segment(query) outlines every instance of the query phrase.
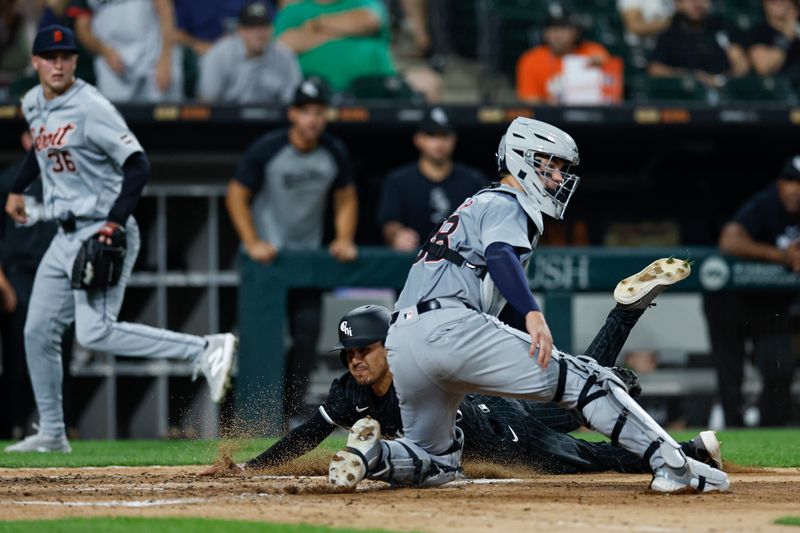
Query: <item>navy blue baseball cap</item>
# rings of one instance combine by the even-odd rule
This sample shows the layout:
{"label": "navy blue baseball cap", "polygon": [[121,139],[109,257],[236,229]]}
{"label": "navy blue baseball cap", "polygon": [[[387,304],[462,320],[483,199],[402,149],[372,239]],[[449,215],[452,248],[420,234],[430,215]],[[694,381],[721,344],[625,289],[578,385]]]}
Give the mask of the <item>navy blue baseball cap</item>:
{"label": "navy blue baseball cap", "polygon": [[76,41],[72,30],[63,26],[57,25],[51,25],[40,29],[35,38],[32,51],[33,55],[40,55],[47,52],[56,51],[67,51],[77,53],[78,51]]}

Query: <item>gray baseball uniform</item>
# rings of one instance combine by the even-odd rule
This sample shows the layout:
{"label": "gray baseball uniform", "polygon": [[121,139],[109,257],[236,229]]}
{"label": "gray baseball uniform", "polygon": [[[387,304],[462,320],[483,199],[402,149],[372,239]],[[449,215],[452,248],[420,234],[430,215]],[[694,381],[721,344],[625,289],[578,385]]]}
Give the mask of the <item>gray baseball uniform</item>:
{"label": "gray baseball uniform", "polygon": [[123,176],[121,168],[128,157],[144,150],[114,106],[92,86],[78,79],[65,93],[47,101],[40,85],[27,93],[22,102],[22,109],[34,138],[34,148],[43,181],[45,211],[49,217],[62,221],[74,215],[77,228],[72,233],[59,228],[37,270],[25,327],[25,342],[29,369],[40,417],[40,433],[53,436],[63,435],[64,427],[61,394],[62,372],[60,342],[63,331],[75,320],[77,342],[89,349],[122,355],[193,360],[202,354],[206,341],[201,337],[176,333],[143,325],[117,322],[126,284],[138,254],[140,239],[138,227],[132,215],[126,222],[127,251],[119,284],[104,291],[72,291],[70,281],[73,262],[83,241],[93,236],[103,224],[122,187]]}
{"label": "gray baseball uniform", "polygon": [[208,102],[245,104],[262,103],[285,105],[289,103],[297,86],[303,79],[297,59],[293,51],[278,41],[273,41],[264,49],[262,54],[256,57],[247,57],[244,43],[240,35],[231,35],[218,41],[201,59],[198,92],[200,98]]}
{"label": "gray baseball uniform", "polygon": [[144,101],[150,102],[167,101],[178,101],[182,98],[183,78],[183,57],[181,48],[174,45],[171,57],[171,85],[164,93],[156,86],[155,73],[162,47],[161,22],[152,0],[72,0],[70,6],[74,13],[92,15],[91,31],[100,41],[112,47],[121,57],[125,67],[124,73],[118,74],[112,70],[104,58],[99,55],[94,58],[94,62],[97,85],[103,95],[115,102]]}
{"label": "gray baseball uniform", "polygon": [[[470,265],[432,257],[423,251],[411,270],[396,307],[397,312],[387,338],[388,361],[392,372],[404,423],[404,437],[393,442],[385,441],[394,482],[429,485],[445,483],[455,477],[460,458],[459,441],[463,438],[455,425],[457,408],[467,392],[558,402],[563,407],[580,411],[587,423],[636,454],[644,457],[655,470],[665,464],[661,443],[675,443],[627,394],[623,384],[612,373],[589,358],[553,351],[553,359],[545,369],[529,356],[531,337],[507,326],[486,311],[497,307],[493,286],[479,277],[475,269],[486,265],[486,247],[497,242],[510,244],[521,254],[520,259],[524,264],[530,259],[538,232],[519,203],[517,190],[504,186],[482,191],[466,201],[446,222],[431,240],[459,253]],[[409,474],[412,462],[418,472],[437,464],[422,477]],[[380,479],[385,473],[371,475]]]}

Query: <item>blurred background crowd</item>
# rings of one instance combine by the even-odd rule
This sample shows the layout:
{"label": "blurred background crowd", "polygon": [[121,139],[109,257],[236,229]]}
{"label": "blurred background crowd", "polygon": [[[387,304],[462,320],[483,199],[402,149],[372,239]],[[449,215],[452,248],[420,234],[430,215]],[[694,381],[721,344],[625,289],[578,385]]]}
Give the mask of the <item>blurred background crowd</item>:
{"label": "blurred background crowd", "polygon": [[800,7],[797,0],[330,0],[264,1],[253,4],[246,0],[1,0],[0,5],[0,98],[16,98],[35,83],[29,60],[30,45],[37,28],[57,22],[74,28],[83,50],[78,72],[115,102],[201,101],[218,104],[288,104],[292,87],[303,76],[320,76],[345,100],[387,99],[434,102],[518,101],[555,104],[610,104],[626,101],[690,100],[711,103],[740,100],[796,101],[800,79]]}

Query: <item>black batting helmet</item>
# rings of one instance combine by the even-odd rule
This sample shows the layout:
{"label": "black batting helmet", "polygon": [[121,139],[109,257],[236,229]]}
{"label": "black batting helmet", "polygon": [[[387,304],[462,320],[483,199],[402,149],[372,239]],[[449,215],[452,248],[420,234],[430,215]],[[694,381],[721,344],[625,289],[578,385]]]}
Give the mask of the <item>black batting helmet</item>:
{"label": "black batting helmet", "polygon": [[347,348],[357,348],[367,346],[375,342],[385,340],[390,326],[391,313],[387,308],[376,305],[365,305],[349,311],[339,322],[338,331],[339,342],[331,351],[339,350],[342,363],[345,367],[349,367],[346,352]]}

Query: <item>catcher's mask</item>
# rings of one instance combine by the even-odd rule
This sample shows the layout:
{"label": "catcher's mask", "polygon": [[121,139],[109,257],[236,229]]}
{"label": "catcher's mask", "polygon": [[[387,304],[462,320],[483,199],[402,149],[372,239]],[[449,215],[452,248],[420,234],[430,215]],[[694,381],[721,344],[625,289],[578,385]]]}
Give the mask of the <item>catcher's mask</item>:
{"label": "catcher's mask", "polygon": [[[497,155],[498,171],[510,173],[521,186],[526,195],[539,211],[556,219],[562,219],[568,204],[580,181],[578,176],[570,172],[571,168],[579,164],[578,148],[572,137],[558,128],[543,122],[518,116],[511,124],[499,144]],[[560,169],[552,163],[559,159],[563,164]]]}
{"label": "catcher's mask", "polygon": [[391,314],[389,310],[384,307],[376,305],[366,305],[354,309],[349,312],[339,321],[338,330],[339,343],[330,351],[339,351],[340,359],[345,368],[349,368],[347,354],[347,349],[367,346],[378,341],[385,341],[390,324]]}

